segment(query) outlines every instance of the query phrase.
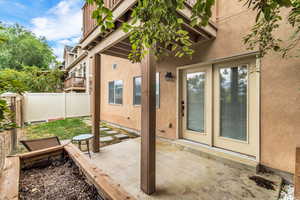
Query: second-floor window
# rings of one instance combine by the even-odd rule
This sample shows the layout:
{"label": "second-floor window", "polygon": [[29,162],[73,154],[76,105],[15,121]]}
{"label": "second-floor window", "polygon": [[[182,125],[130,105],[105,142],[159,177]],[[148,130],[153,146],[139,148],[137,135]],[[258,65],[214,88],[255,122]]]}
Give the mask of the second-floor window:
{"label": "second-floor window", "polygon": [[110,81],[109,84],[109,104],[122,104],[123,102],[123,81],[121,80],[118,80],[114,81]]}

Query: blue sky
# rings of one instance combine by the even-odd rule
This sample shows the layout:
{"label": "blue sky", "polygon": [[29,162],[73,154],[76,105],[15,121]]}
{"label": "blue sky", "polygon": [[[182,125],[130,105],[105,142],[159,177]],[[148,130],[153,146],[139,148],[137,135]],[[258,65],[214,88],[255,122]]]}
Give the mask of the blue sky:
{"label": "blue sky", "polygon": [[7,23],[18,23],[22,25],[37,35],[46,37],[49,43],[60,60],[62,59],[63,49],[64,45],[73,45],[79,41],[81,35],[82,19],[81,7],[82,7],[84,0],[0,0],[0,21]]}

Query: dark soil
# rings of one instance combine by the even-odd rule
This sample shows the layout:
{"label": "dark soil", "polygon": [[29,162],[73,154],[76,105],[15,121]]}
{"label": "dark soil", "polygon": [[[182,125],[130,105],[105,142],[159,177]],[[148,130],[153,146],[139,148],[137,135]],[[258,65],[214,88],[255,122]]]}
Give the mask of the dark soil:
{"label": "dark soil", "polygon": [[272,186],[276,184],[272,181],[271,181],[259,176],[252,176],[248,178],[252,180],[253,180],[256,184],[257,185],[266,189],[271,190],[275,190],[274,186]]}
{"label": "dark soil", "polygon": [[46,167],[37,169],[24,170],[21,172],[20,183],[20,199],[23,200],[96,200],[100,198],[96,189],[93,185],[89,185],[85,180],[85,176],[81,173],[78,167],[74,164],[72,160],[68,160],[62,161],[58,161],[52,162],[52,164]]}

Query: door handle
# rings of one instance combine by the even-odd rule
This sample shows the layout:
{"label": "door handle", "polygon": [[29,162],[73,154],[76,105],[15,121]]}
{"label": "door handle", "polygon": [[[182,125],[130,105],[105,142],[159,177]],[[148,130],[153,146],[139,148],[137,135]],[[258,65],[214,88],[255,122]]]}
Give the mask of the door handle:
{"label": "door handle", "polygon": [[185,114],[185,104],[183,100],[181,103],[181,114],[183,118]]}

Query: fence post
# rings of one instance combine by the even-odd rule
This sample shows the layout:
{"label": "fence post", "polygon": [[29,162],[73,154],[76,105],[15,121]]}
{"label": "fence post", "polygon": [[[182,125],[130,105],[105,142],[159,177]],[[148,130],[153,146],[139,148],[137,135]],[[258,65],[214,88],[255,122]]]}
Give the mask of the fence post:
{"label": "fence post", "polygon": [[64,92],[64,119],[68,118],[67,117],[67,98],[66,100],[67,96],[66,98],[66,92]]}

